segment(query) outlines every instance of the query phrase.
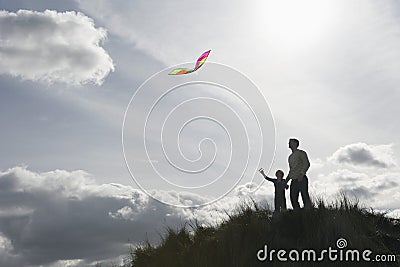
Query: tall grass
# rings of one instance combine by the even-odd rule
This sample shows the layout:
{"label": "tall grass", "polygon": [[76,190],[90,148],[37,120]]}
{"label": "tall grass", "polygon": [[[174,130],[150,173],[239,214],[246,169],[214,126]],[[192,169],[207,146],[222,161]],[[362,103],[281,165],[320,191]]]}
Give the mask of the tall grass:
{"label": "tall grass", "polygon": [[[382,213],[360,207],[358,201],[350,201],[345,195],[333,203],[327,203],[321,199],[317,200],[313,209],[296,211],[290,210],[286,212],[275,214],[267,207],[261,207],[253,201],[239,206],[237,210],[229,214],[228,219],[216,226],[203,226],[196,222],[189,223],[179,229],[169,229],[159,245],[151,245],[148,241],[132,250],[132,266],[136,267],[169,266],[179,267],[196,266],[202,267],[221,266],[371,266],[400,266],[400,221],[386,216]],[[327,260],[318,263],[314,262],[280,262],[276,260],[269,262],[260,262],[255,254],[266,245],[271,249],[284,249],[288,251],[292,249],[312,249],[320,251],[329,247],[336,249],[336,242],[338,238],[345,238],[348,243],[347,248],[360,250],[369,249],[375,254],[397,254],[397,262],[377,263],[338,262],[331,262]]]}

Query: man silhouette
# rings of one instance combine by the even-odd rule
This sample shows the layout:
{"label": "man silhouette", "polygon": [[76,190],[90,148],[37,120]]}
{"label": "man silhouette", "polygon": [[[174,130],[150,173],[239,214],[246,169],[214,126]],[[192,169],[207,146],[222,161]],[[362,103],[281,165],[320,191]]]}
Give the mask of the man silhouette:
{"label": "man silhouette", "polygon": [[302,150],[298,149],[299,143],[298,139],[290,138],[289,141],[289,147],[292,151],[291,156],[290,154],[288,159],[289,167],[289,172],[287,176],[286,181],[292,180],[290,187],[290,199],[294,210],[300,209],[300,205],[298,200],[300,192],[301,194],[304,205],[303,207],[307,209],[311,207],[311,203],[308,191],[308,179],[306,173],[310,166],[310,163],[306,152]]}

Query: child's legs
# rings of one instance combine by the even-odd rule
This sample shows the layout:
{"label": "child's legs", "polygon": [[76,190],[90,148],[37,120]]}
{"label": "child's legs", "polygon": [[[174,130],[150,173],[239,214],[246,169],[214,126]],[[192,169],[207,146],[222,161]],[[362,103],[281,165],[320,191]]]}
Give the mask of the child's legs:
{"label": "child's legs", "polygon": [[280,209],[280,207],[277,195],[275,195],[274,200],[274,207],[275,211],[279,211]]}
{"label": "child's legs", "polygon": [[280,193],[279,193],[275,195],[275,210],[286,210],[286,201],[285,197],[284,192]]}
{"label": "child's legs", "polygon": [[282,210],[287,210],[286,200],[285,196],[283,196],[282,203]]}

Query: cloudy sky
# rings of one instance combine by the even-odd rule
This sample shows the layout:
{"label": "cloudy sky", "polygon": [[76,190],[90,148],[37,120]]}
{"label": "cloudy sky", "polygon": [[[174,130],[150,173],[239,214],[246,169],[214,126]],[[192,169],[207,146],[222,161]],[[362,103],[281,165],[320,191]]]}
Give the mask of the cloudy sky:
{"label": "cloudy sky", "polygon": [[[255,171],[262,166],[272,175],[278,168],[287,172],[288,138],[297,137],[311,159],[309,174],[311,195],[332,198],[341,191],[360,199],[365,206],[388,211],[391,216],[400,216],[400,138],[399,107],[400,95],[400,3],[394,0],[374,1],[253,1],[245,6],[242,1],[122,1],[0,0],[0,176],[0,266],[89,266],[99,262],[120,263],[129,253],[129,247],[146,239],[156,242],[166,226],[175,227],[195,218],[206,223],[217,223],[224,215],[224,210],[233,210],[236,204],[250,196],[263,203],[272,202],[273,186],[262,181]],[[173,65],[192,63],[200,54],[208,49],[212,50],[207,63],[198,72],[186,77],[174,77],[166,75]],[[124,127],[124,154],[121,139],[123,121]],[[201,206],[197,208],[182,208],[178,206]],[[149,113],[154,103],[159,104]]]}

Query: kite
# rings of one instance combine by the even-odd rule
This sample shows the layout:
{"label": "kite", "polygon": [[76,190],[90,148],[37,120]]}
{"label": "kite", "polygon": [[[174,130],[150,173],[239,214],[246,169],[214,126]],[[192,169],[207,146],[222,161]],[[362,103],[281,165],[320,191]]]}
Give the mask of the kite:
{"label": "kite", "polygon": [[211,51],[212,50],[208,50],[201,55],[196,62],[195,66],[193,69],[189,68],[177,68],[173,70],[168,74],[170,75],[178,75],[191,73],[199,69],[205,62],[207,58]]}

